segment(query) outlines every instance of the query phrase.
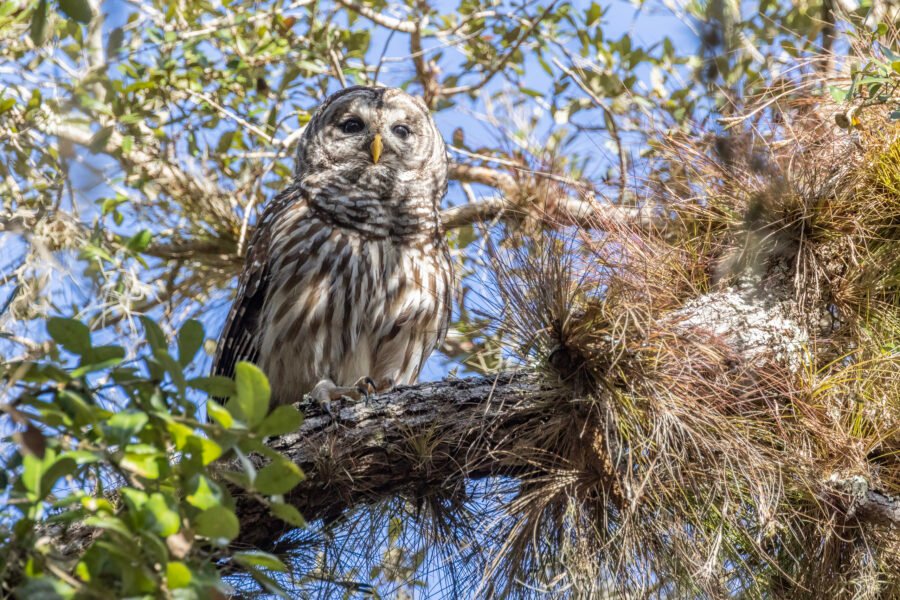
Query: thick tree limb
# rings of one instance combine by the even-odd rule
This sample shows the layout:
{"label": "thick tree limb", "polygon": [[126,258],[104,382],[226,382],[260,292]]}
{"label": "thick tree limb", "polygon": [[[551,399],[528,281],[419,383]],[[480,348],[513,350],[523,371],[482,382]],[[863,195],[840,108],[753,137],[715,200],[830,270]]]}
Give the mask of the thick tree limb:
{"label": "thick tree limb", "polygon": [[[527,467],[528,452],[517,453],[513,450],[521,443],[510,437],[517,425],[547,410],[563,393],[536,374],[508,372],[490,376],[448,380],[400,388],[371,400],[342,406],[332,418],[318,406],[306,404],[301,407],[306,417],[300,430],[271,442],[270,446],[293,460],[308,477],[286,499],[295,505],[308,520],[333,519],[349,508],[403,494],[413,496],[435,488],[454,489],[469,479],[504,473],[509,474]],[[251,497],[239,498],[237,511],[242,523],[240,544],[262,547],[272,544],[286,526]]]}
{"label": "thick tree limb", "polygon": [[[289,457],[305,471],[307,478],[286,498],[309,520],[334,520],[346,510],[401,495],[413,498],[437,489],[448,491],[458,489],[466,480],[498,475],[517,476],[534,470],[534,441],[521,433],[527,423],[538,426],[549,419],[577,417],[578,411],[560,409],[567,403],[572,407],[572,393],[547,381],[547,375],[527,371],[428,383],[398,389],[365,402],[342,405],[333,419],[315,405],[301,405],[307,419],[299,431],[272,441],[271,447]],[[836,480],[823,483],[823,491],[837,494],[836,509],[859,521],[884,526],[900,526],[900,500],[870,488],[867,481],[861,478],[852,491]],[[261,548],[272,547],[289,528],[250,496],[238,497],[237,511],[242,525],[238,544]]]}

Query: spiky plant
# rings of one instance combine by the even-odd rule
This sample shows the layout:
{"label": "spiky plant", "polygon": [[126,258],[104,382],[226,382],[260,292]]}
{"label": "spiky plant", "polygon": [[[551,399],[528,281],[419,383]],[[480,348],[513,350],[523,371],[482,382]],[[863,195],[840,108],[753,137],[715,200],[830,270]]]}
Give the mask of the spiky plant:
{"label": "spiky plant", "polygon": [[[593,234],[571,229],[542,234],[513,249],[495,249],[496,279],[503,296],[502,327],[515,338],[522,359],[544,371],[562,390],[540,417],[518,431],[531,450],[532,471],[517,474],[521,483],[493,528],[496,547],[481,588],[492,595],[659,597],[894,597],[900,594],[900,546],[894,531],[855,512],[853,482],[900,494],[897,423],[900,416],[900,364],[896,349],[900,323],[900,128],[885,120],[889,99],[876,102],[863,90],[842,106],[818,94],[804,80],[788,93],[764,94],[732,120],[725,135],[664,140],[654,169],[669,179],[651,177],[635,192],[659,212],[655,226],[625,224],[597,215]],[[849,128],[841,116],[853,113]]]}

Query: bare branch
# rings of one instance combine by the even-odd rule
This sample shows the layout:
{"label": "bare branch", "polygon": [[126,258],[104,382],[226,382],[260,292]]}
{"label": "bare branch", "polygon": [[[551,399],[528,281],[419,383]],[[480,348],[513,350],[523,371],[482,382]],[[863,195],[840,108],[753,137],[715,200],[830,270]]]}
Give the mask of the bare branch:
{"label": "bare branch", "polygon": [[450,165],[449,177],[454,180],[464,183],[477,183],[495,188],[507,196],[513,196],[518,189],[518,185],[515,179],[509,174],[489,167],[479,166],[474,166],[455,162]]}
{"label": "bare branch", "polygon": [[[654,208],[628,207],[598,201],[591,189],[582,184],[567,181],[581,193],[577,196],[563,191],[553,193],[549,190],[540,198],[531,198],[522,193],[520,183],[510,174],[490,167],[451,163],[450,178],[463,183],[476,183],[497,189],[502,195],[453,207],[442,212],[442,221],[446,229],[453,229],[479,222],[489,222],[498,219],[517,221],[529,216],[552,225],[576,225],[587,228],[603,228],[610,220],[643,228],[662,225],[664,221]],[[549,174],[529,173],[536,178],[549,177]]]}
{"label": "bare branch", "polygon": [[374,10],[360,3],[347,0],[335,0],[338,4],[349,10],[351,10],[370,20],[376,24],[389,29],[405,33],[411,33],[415,32],[417,25],[412,21],[405,21],[388,16]]}
{"label": "bare branch", "polygon": [[625,192],[627,185],[627,179],[626,160],[623,145],[614,116],[610,110],[602,101],[584,82],[578,75],[563,65],[558,59],[553,58],[554,64],[559,68],[577,84],[579,88],[587,94],[598,108],[604,112],[608,126],[609,133],[616,145],[619,162],[620,178],[620,194],[624,197]]}

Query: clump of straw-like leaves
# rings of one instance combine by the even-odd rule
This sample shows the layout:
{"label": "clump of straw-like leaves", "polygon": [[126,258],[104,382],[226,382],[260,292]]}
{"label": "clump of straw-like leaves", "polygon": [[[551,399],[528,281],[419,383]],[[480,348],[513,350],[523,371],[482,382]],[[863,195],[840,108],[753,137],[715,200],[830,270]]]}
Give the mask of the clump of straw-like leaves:
{"label": "clump of straw-like leaves", "polygon": [[[900,322],[900,129],[887,122],[885,106],[874,104],[855,110],[851,128],[837,126],[847,108],[822,99],[781,94],[778,101],[764,95],[723,134],[702,139],[669,138],[658,156],[657,171],[680,179],[650,179],[641,190],[649,205],[662,207],[657,228],[598,220],[596,233],[567,230],[547,234],[500,256],[497,278],[505,299],[504,327],[519,339],[521,352],[573,393],[533,432],[537,466],[505,508],[516,518],[498,522],[499,555],[487,580],[491,591],[597,597],[602,591],[629,597],[893,597],[900,593],[900,543],[890,526],[857,520],[852,503],[833,482],[858,477],[888,494],[900,494],[897,426],[900,421],[900,362],[896,351]],[[686,327],[695,311],[712,311],[726,329],[729,324],[729,294],[785,321],[795,356],[749,354],[717,327]]]}

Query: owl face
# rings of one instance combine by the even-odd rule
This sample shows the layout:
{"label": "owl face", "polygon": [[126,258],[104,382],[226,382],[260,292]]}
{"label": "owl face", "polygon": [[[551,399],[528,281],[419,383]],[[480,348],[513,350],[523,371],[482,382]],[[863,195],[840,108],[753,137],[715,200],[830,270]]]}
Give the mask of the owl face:
{"label": "owl face", "polygon": [[345,176],[367,179],[373,174],[392,177],[399,181],[410,181],[433,169],[446,169],[446,151],[444,143],[429,112],[423,102],[399,89],[361,86],[355,86],[335,93],[320,107],[308,125],[301,142],[297,160],[298,176],[312,171],[335,170]]}

